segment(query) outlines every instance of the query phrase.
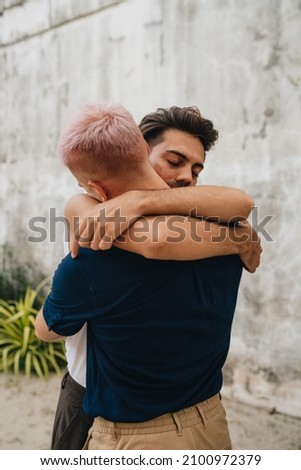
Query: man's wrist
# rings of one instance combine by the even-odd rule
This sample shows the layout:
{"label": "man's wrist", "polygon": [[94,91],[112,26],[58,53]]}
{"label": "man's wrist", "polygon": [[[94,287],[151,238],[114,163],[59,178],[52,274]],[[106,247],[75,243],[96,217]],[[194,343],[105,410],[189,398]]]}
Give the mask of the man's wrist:
{"label": "man's wrist", "polygon": [[155,202],[161,197],[157,194],[162,190],[131,190],[132,195],[131,195],[135,209],[135,212],[141,216],[158,214],[158,204]]}
{"label": "man's wrist", "polygon": [[243,224],[243,223],[238,222],[230,229],[232,232],[233,240],[236,246],[238,255],[242,255],[244,254],[249,250],[250,238],[250,233],[248,229]]}

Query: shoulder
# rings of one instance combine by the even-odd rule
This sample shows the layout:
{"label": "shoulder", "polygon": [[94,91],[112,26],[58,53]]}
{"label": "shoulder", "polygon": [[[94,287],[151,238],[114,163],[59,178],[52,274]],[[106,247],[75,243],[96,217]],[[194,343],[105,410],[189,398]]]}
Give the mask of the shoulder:
{"label": "shoulder", "polygon": [[81,264],[80,260],[76,258],[74,260],[69,253],[65,258],[62,259],[54,273],[52,281],[52,293],[58,294],[60,291],[64,296],[64,297],[70,293],[74,296],[78,295],[78,296],[86,294],[88,290],[88,287],[85,278],[82,271]]}
{"label": "shoulder", "polygon": [[93,300],[93,296],[91,296],[91,287],[83,272],[77,259],[72,259],[70,253],[59,264],[54,274],[52,281],[51,289],[45,301],[43,308],[44,314],[49,318],[50,314],[52,321],[58,321],[67,310],[69,314],[88,310],[92,308]]}

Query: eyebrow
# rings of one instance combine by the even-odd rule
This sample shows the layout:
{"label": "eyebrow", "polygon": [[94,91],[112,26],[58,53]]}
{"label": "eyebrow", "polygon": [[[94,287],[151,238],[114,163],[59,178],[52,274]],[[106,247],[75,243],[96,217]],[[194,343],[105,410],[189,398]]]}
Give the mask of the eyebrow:
{"label": "eyebrow", "polygon": [[[166,150],[167,153],[171,153],[176,155],[183,159],[184,161],[189,162],[189,160],[186,155],[179,151],[174,149],[170,149]],[[197,166],[203,169],[204,168],[204,164],[200,162],[193,164],[193,167]]]}

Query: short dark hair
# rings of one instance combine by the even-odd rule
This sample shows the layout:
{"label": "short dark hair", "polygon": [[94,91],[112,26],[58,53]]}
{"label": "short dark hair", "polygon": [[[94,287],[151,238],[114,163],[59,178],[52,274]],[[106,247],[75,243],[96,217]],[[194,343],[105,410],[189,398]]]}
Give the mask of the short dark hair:
{"label": "short dark hair", "polygon": [[207,151],[214,145],[218,138],[218,132],[214,127],[212,121],[204,118],[196,106],[182,107],[173,106],[170,108],[159,108],[155,111],[144,116],[139,125],[141,131],[145,139],[149,144],[151,146],[158,142],[163,132],[168,129],[177,129],[190,134],[199,138],[203,145],[205,151]]}

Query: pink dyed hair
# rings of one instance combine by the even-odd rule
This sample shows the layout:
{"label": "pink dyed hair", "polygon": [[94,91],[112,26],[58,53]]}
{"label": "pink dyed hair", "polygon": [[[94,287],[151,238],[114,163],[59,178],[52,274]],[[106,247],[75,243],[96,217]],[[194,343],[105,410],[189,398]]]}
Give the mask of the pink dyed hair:
{"label": "pink dyed hair", "polygon": [[145,141],[139,128],[131,115],[121,104],[115,103],[113,104],[92,104],[84,106],[81,113],[75,118],[63,133],[59,141],[59,152],[66,166],[73,172],[85,172],[90,178],[95,177],[95,172],[102,171],[113,176],[119,173],[122,173],[130,167],[137,169],[137,163],[142,162],[147,156]]}

